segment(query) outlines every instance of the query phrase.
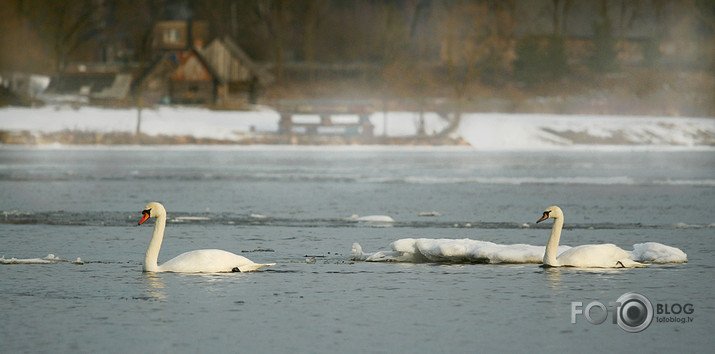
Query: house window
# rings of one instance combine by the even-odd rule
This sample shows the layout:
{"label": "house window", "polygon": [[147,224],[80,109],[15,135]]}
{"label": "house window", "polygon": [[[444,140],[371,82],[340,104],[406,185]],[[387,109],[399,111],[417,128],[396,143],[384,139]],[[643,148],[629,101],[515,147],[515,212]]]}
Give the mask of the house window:
{"label": "house window", "polygon": [[174,28],[171,28],[164,31],[164,34],[163,39],[164,43],[178,43],[180,40],[180,34],[178,29]]}
{"label": "house window", "polygon": [[199,92],[199,86],[197,84],[193,84],[189,86],[189,92],[195,93]]}

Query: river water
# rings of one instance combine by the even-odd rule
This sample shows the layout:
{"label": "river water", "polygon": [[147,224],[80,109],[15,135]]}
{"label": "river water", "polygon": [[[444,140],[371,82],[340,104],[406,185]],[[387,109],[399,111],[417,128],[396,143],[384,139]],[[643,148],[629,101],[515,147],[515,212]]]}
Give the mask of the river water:
{"label": "river water", "polygon": [[[0,259],[12,264],[0,264],[0,346],[5,353],[80,352],[390,352],[579,351],[709,351],[715,343],[712,334],[715,318],[712,278],[715,270],[715,154],[711,151],[607,151],[480,152],[465,148],[187,147],[23,148],[1,147],[0,156]],[[629,251],[633,244],[652,241],[678,248],[687,253],[688,264],[657,264],[635,269],[543,269],[538,264],[378,263],[351,261],[349,255],[355,241],[368,251],[386,250],[391,242],[403,238],[467,238],[504,244],[545,245],[551,224],[534,224],[549,205],[559,205],[567,216],[562,244],[613,243]],[[145,274],[140,269],[154,222],[136,226],[144,206],[153,200],[164,204],[169,216],[159,264],[189,249],[218,248],[240,254],[260,263],[276,262],[275,266],[251,273],[198,275],[165,273]],[[630,291],[645,295],[653,305],[654,319],[647,329],[631,334],[612,322],[612,312],[602,324],[592,324],[581,314],[571,324],[572,302],[609,304]],[[356,223],[354,216],[385,215],[396,219],[394,223]],[[49,264],[36,264],[51,253]]]}

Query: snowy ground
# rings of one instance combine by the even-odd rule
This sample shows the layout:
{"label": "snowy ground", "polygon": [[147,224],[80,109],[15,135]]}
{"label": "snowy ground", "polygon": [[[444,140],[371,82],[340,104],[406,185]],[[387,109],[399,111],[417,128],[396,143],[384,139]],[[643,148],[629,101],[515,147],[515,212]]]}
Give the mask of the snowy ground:
{"label": "snowy ground", "polygon": [[[455,134],[480,150],[533,150],[573,148],[591,148],[599,146],[618,146],[632,148],[652,148],[713,149],[715,145],[715,118],[552,115],[542,114],[466,113]],[[263,133],[277,132],[280,115],[268,107],[249,112],[219,111],[197,108],[162,107],[158,109],[146,109],[142,111],[141,132],[151,135],[170,135],[229,140],[239,140],[252,132]],[[69,130],[100,133],[117,132],[135,132],[138,114],[135,109],[107,109],[92,107],[72,108],[64,106],[48,106],[41,108],[27,108],[9,107],[0,109],[0,131],[46,133]],[[395,137],[415,135],[419,125],[419,116],[412,112],[373,113],[370,119],[375,127],[375,134]],[[447,125],[437,114],[426,112],[424,125],[427,133],[432,134],[441,130]],[[356,120],[358,117],[344,116],[333,120]],[[306,116],[295,118],[309,121],[314,118]]]}

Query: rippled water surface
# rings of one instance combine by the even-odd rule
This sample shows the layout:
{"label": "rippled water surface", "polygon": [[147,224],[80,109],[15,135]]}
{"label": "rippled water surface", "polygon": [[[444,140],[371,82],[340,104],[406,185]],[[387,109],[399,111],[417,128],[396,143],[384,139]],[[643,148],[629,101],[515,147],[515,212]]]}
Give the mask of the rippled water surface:
{"label": "rippled water surface", "polygon": [[[318,352],[633,351],[704,351],[711,348],[715,309],[712,281],[714,270],[715,155],[711,152],[480,152],[459,149],[313,148],[245,148],[0,149],[0,257],[26,259],[55,256],[50,264],[0,264],[1,352]],[[349,261],[351,243],[358,242],[367,250],[382,250],[400,238],[468,238],[501,243],[545,244],[551,225],[533,224],[546,206],[559,204],[567,215],[562,244],[613,243],[630,250],[635,243],[655,241],[686,251],[689,263],[620,270],[544,269],[535,264],[518,265],[369,263]],[[140,267],[154,224],[136,225],[142,209],[150,201],[162,201],[170,214],[159,262],[191,249],[218,248],[277,265],[258,272],[214,275],[143,274]],[[571,302],[614,301],[629,290],[645,294],[654,305],[692,304],[694,313],[656,317],[693,319],[688,323],[654,322],[641,333],[627,333],[609,319],[597,326],[580,317],[571,324]],[[397,221],[388,225],[355,222],[353,215],[389,215]]]}

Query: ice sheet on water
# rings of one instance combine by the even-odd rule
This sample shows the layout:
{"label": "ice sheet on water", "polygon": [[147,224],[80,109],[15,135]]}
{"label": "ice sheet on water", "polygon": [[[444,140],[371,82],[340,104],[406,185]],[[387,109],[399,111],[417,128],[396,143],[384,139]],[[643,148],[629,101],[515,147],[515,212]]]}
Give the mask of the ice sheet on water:
{"label": "ice sheet on water", "polygon": [[13,257],[8,259],[5,258],[5,256],[0,257],[0,264],[54,264],[62,262],[77,264],[84,264],[84,263],[79,256],[75,261],[71,261],[63,260],[53,254],[49,254],[43,258],[29,258],[21,259]]}
{"label": "ice sheet on water", "polygon": [[[546,247],[523,244],[502,245],[491,242],[467,239],[431,239],[423,238],[417,239],[407,238],[394,241],[390,246],[392,251],[383,251],[372,253],[364,253],[360,245],[356,243],[353,245],[350,257],[352,260],[369,261],[426,262],[471,263],[540,263]],[[563,252],[571,247],[565,246],[560,246],[558,251]]]}
{"label": "ice sheet on water", "polygon": [[392,225],[395,221],[392,217],[385,215],[373,215],[361,216],[354,214],[344,219],[349,222],[355,222],[360,225],[380,227],[387,227]]}
{"label": "ice sheet on water", "polygon": [[4,256],[0,257],[0,263],[5,264],[49,264],[56,263],[61,260],[53,254],[49,254],[43,258],[32,258],[22,259],[14,258],[6,259]]}
{"label": "ice sheet on water", "polygon": [[[417,239],[408,238],[395,241],[390,244],[391,250],[366,253],[358,243],[353,244],[350,256],[350,260],[374,262],[404,262],[413,263],[432,262],[455,263],[484,263],[489,264],[512,263],[541,263],[545,250],[545,246],[537,246],[525,244],[516,244],[504,245],[491,242],[467,239],[431,239],[423,238]],[[634,250],[629,252],[631,259],[638,262],[653,263],[683,263],[688,261],[685,253],[679,249],[654,242],[648,242],[634,245]],[[558,250],[558,255],[571,248],[562,244]]]}
{"label": "ice sheet on water", "polygon": [[640,262],[655,263],[683,263],[687,262],[687,255],[680,249],[654,242],[647,242],[633,245],[634,250],[629,252],[631,254],[631,258]]}
{"label": "ice sheet on water", "polygon": [[368,216],[364,216],[356,218],[355,221],[362,222],[395,222],[395,221],[392,217],[385,215],[370,215]]}

